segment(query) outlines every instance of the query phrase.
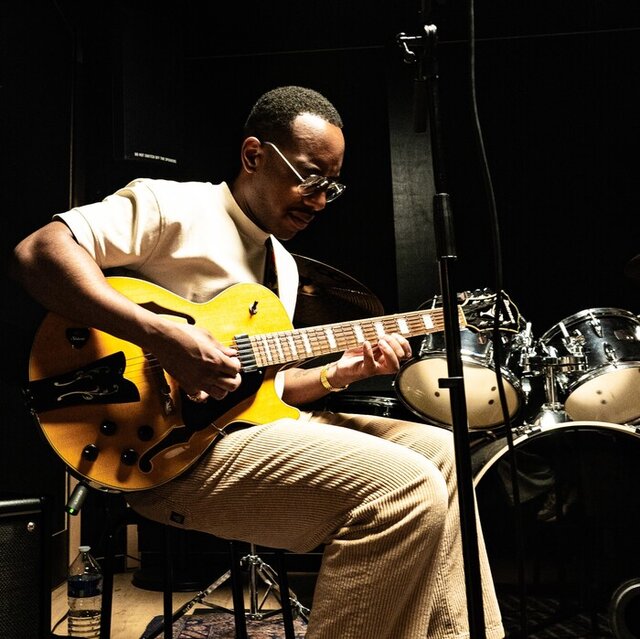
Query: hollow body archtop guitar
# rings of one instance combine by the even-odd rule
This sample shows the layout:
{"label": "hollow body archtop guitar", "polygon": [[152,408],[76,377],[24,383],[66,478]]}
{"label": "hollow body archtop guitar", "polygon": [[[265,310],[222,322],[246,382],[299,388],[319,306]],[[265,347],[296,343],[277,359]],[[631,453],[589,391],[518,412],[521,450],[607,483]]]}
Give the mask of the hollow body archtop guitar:
{"label": "hollow body archtop guitar", "polygon": [[[90,327],[81,326],[57,314],[48,313],[35,335],[29,363],[29,383],[25,390],[28,404],[51,447],[73,472],[99,487],[124,491],[148,489],[165,483],[190,468],[231,423],[244,422],[259,424],[299,415],[299,410],[282,402],[273,384],[276,373],[285,364],[345,350],[368,340],[374,344],[383,333],[396,333],[411,337],[444,330],[443,309],[437,308],[295,330],[278,296],[259,284],[236,284],[206,303],[192,303],[156,285],[129,277],[108,277],[109,284],[137,304],[179,322],[193,323],[207,330],[222,343],[237,348],[242,367],[240,387],[221,401],[210,398],[204,403],[190,402],[175,380],[164,371],[154,356],[137,346]],[[459,324],[466,325],[465,316],[459,308]]]}

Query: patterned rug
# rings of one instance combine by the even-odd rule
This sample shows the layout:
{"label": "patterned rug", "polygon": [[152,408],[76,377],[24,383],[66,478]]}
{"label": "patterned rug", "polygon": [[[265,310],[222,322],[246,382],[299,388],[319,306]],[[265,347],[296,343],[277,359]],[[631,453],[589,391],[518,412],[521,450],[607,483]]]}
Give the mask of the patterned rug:
{"label": "patterned rug", "polygon": [[[203,614],[186,615],[176,621],[173,626],[173,639],[235,639],[235,626],[233,614],[224,612],[207,612]],[[247,634],[250,639],[283,639],[285,635],[280,615],[272,618],[261,620],[247,620]],[[160,627],[163,618],[159,616],[153,618],[140,639],[147,639],[156,630]],[[306,625],[301,619],[294,619],[294,627],[296,639],[304,639],[306,632]],[[164,636],[162,632],[158,635],[160,639]]]}

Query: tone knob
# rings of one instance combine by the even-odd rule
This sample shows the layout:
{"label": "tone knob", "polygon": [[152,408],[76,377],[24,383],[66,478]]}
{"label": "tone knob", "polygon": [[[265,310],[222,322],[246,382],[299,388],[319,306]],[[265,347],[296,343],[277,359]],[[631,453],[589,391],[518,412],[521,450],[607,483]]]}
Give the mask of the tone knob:
{"label": "tone knob", "polygon": [[131,448],[123,450],[121,454],[121,459],[122,463],[128,466],[133,466],[137,462],[138,458],[138,453],[134,449]]}
{"label": "tone knob", "polygon": [[117,429],[117,426],[115,422],[108,420],[104,420],[101,424],[100,428],[100,432],[104,435],[110,436],[114,435]]}
{"label": "tone knob", "polygon": [[90,461],[92,462],[96,460],[99,454],[99,448],[94,444],[89,444],[82,450],[82,456],[86,461]]}
{"label": "tone knob", "polygon": [[137,429],[138,438],[142,441],[149,441],[153,438],[154,434],[154,429],[149,425],[142,425]]}

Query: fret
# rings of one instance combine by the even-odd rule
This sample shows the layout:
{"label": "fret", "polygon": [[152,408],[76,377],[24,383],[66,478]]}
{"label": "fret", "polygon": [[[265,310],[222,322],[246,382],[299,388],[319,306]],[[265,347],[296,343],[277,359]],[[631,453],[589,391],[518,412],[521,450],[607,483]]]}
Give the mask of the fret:
{"label": "fret", "polygon": [[[287,363],[316,356],[339,352],[360,345],[367,339],[374,345],[383,334],[399,333],[407,337],[411,337],[444,330],[444,320],[442,308],[431,309],[359,321],[338,323],[329,325],[284,331],[250,337],[249,344],[254,353],[256,366],[268,366]],[[458,311],[461,328],[466,326],[466,320],[460,307]]]}
{"label": "fret", "polygon": [[274,363],[271,351],[268,340],[268,335],[264,335],[261,340],[262,342],[263,348],[263,352],[266,356],[266,360],[268,364],[270,364]]}
{"label": "fret", "polygon": [[360,324],[364,339],[370,341],[376,341],[377,337],[377,334],[374,328],[374,324],[370,321],[365,321]]}
{"label": "fret", "polygon": [[284,351],[282,347],[281,340],[278,336],[274,336],[274,342],[280,361],[286,361]]}
{"label": "fret", "polygon": [[[331,334],[334,339],[334,343],[337,350],[344,350],[358,344],[354,341],[354,332],[353,327],[349,324],[340,324],[332,326]],[[329,346],[333,346],[331,342]]]}

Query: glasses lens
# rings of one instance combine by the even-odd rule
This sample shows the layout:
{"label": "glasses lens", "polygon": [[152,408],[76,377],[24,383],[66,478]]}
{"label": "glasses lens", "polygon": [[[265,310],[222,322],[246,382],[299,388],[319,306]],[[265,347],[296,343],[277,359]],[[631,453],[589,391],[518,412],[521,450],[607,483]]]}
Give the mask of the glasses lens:
{"label": "glasses lens", "polygon": [[327,187],[326,192],[326,198],[327,202],[333,201],[341,195],[344,191],[346,187],[340,183],[334,182]]}
{"label": "glasses lens", "polygon": [[325,189],[330,182],[328,179],[322,176],[314,175],[310,175],[299,184],[299,189],[302,195],[307,196],[312,195],[319,190]]}
{"label": "glasses lens", "polygon": [[334,200],[343,192],[346,187],[345,186],[323,176],[311,175],[304,180],[299,185],[299,192],[305,197],[309,197],[321,190],[325,190],[326,199],[328,203]]}

